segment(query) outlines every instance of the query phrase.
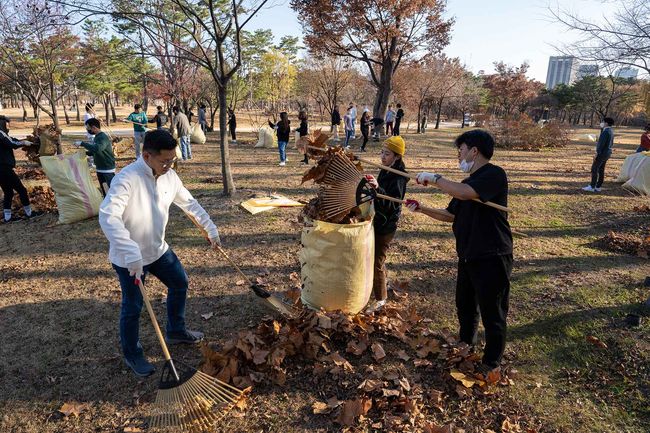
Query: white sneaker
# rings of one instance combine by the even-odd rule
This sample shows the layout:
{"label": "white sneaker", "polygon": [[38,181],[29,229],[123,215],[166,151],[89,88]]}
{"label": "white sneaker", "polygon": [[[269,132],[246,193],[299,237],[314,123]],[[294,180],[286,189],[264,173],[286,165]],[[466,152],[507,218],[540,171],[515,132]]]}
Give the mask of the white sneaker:
{"label": "white sneaker", "polygon": [[595,190],[595,192],[601,192],[602,188],[598,187],[596,187]]}
{"label": "white sneaker", "polygon": [[582,188],[583,191],[590,192],[594,192],[598,191],[591,186],[592,185],[587,185],[587,186]]}
{"label": "white sneaker", "polygon": [[365,311],[366,314],[370,314],[375,312],[381,309],[386,304],[387,300],[383,299],[385,300],[375,301],[369,305],[367,309]]}
{"label": "white sneaker", "polygon": [[285,162],[281,162],[280,161],[279,166],[284,166],[287,164]]}

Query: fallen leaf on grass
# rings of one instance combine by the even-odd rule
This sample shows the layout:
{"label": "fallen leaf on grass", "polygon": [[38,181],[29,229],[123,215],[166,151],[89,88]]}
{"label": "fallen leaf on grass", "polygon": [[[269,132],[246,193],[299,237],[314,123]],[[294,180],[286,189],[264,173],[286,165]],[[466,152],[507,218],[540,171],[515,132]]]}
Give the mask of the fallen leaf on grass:
{"label": "fallen leaf on grass", "polygon": [[438,426],[437,424],[433,423],[427,423],[427,424],[423,426],[423,432],[426,433],[453,433],[453,429],[452,424],[449,424],[445,426]]}
{"label": "fallen leaf on grass", "polygon": [[88,405],[83,403],[76,402],[67,402],[63,404],[59,410],[60,413],[67,417],[71,415],[78,417],[80,416],[80,414],[88,409]]}
{"label": "fallen leaf on grass", "polygon": [[502,424],[501,429],[503,433],[518,433],[522,432],[521,426],[520,426],[518,422],[514,421],[511,421],[507,416],[506,418]]}
{"label": "fallen leaf on grass", "polygon": [[267,350],[254,349],[252,350],[253,360],[254,364],[258,365],[266,362],[266,357],[269,353],[269,351]]}
{"label": "fallen leaf on grass", "polygon": [[608,346],[606,344],[596,337],[591,335],[586,337],[586,340],[592,344],[598,347],[603,349],[607,349]]}
{"label": "fallen leaf on grass", "polygon": [[340,412],[335,421],[344,426],[353,426],[358,416],[365,416],[372,406],[372,399],[363,397],[352,400],[344,401]]}
{"label": "fallen leaf on grass", "polygon": [[376,342],[371,345],[371,348],[373,352],[373,358],[377,361],[379,361],[387,356],[383,348],[379,343]]}
{"label": "fallen leaf on grass", "polygon": [[202,314],[201,317],[205,320],[209,320],[212,316],[213,318],[214,313],[212,312],[208,312],[210,313]]}
{"label": "fallen leaf on grass", "polygon": [[384,397],[399,397],[401,393],[400,392],[399,390],[393,389],[387,389],[385,388],[381,390]]}
{"label": "fallen leaf on grass", "polygon": [[365,379],[357,388],[362,390],[366,392],[371,392],[379,388],[384,384],[383,381],[379,380],[371,379]]}
{"label": "fallen leaf on grass", "polygon": [[398,358],[399,358],[405,361],[407,361],[411,358],[406,354],[405,350],[401,349],[403,350],[399,350],[397,353]]}
{"label": "fallen leaf on grass", "polygon": [[357,356],[359,356],[363,354],[367,348],[367,340],[362,339],[358,341],[350,341],[347,346],[346,351],[353,354]]}
{"label": "fallen leaf on grass", "polygon": [[452,370],[450,373],[453,378],[458,381],[462,383],[466,388],[470,388],[476,385],[482,386],[486,383],[484,381],[474,378],[468,376],[461,372],[457,370]]}
{"label": "fallen leaf on grass", "polygon": [[235,283],[236,286],[241,286],[247,283],[246,282],[246,281],[242,279],[243,280],[237,280]]}

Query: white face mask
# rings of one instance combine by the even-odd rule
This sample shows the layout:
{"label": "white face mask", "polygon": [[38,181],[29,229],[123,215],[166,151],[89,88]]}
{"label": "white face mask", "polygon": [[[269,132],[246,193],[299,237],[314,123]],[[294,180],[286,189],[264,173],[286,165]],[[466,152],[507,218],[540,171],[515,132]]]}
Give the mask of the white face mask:
{"label": "white face mask", "polygon": [[601,122],[599,126],[600,126],[601,129],[605,127],[605,123],[603,122]]}
{"label": "white face mask", "polygon": [[469,173],[471,170],[473,166],[475,161],[468,162],[464,159],[459,163],[459,167],[461,171],[465,173]]}

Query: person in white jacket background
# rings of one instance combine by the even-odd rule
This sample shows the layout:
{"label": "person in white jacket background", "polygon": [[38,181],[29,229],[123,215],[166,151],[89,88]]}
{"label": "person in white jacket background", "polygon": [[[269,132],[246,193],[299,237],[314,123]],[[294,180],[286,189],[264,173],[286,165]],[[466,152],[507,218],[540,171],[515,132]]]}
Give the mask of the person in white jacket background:
{"label": "person in white jacket background", "polygon": [[146,133],[141,157],[118,173],[113,180],[107,195],[100,207],[99,220],[102,229],[109,242],[109,259],[118,276],[122,292],[122,298],[119,329],[122,350],[125,362],[139,377],[152,375],[156,368],[146,360],[139,338],[139,318],[144,302],[135,280],[144,281],[149,272],[157,278],[168,288],[167,307],[166,341],[170,344],[188,343],[195,344],[204,339],[201,332],[187,330],[185,324],[185,305],[189,279],[177,256],[165,241],[165,232],[171,204],[175,204],[192,217],[204,228],[214,249],[220,245],[219,231],[207,213],[184,186],[177,174],[171,168],[176,160],[176,141],[169,132],[162,130],[153,130]]}

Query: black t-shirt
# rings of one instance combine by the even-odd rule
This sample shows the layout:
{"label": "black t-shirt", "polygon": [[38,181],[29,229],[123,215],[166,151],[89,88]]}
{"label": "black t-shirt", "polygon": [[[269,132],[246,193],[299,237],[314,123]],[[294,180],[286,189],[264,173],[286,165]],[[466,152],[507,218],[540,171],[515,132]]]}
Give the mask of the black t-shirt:
{"label": "black t-shirt", "polygon": [[[446,209],[454,215],[453,230],[456,240],[456,248],[459,259],[467,261],[485,257],[512,254],[512,236],[507,217],[507,213],[471,200],[460,200],[453,198]],[[461,182],[473,187],[482,202],[490,201],[507,207],[508,181],[505,171],[501,168],[489,163],[474,172]]]}

